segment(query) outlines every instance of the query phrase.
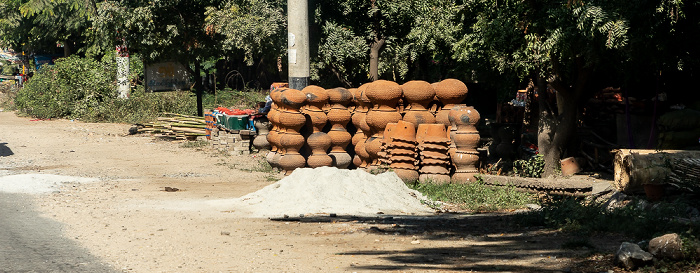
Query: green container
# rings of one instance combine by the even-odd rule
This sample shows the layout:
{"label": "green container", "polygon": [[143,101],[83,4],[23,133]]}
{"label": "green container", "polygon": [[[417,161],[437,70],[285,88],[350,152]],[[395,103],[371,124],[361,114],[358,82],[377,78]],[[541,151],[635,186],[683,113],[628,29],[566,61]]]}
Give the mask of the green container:
{"label": "green container", "polygon": [[246,130],[248,125],[249,116],[247,115],[226,115],[225,118],[225,127],[231,130]]}
{"label": "green container", "polygon": [[225,124],[225,118],[224,114],[216,114],[215,116],[216,120],[216,124],[221,126],[226,127]]}

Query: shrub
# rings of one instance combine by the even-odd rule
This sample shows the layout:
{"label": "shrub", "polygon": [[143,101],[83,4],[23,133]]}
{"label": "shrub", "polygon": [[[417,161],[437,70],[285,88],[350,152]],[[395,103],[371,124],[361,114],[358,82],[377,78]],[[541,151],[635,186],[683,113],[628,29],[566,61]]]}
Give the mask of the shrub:
{"label": "shrub", "polygon": [[514,173],[519,175],[523,177],[529,177],[540,178],[544,170],[544,164],[545,166],[544,157],[540,154],[538,154],[533,156],[527,160],[517,160],[513,162],[513,169]]}

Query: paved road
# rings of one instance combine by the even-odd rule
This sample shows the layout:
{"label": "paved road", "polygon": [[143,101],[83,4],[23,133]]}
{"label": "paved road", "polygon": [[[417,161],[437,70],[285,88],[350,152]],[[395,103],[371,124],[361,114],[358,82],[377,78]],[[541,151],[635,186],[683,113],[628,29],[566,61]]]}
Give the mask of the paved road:
{"label": "paved road", "polygon": [[31,208],[31,198],[36,198],[29,195],[0,193],[0,272],[94,272],[98,273],[105,272],[116,272],[105,265],[101,264],[97,258],[88,253],[86,249],[80,247],[73,241],[61,236],[61,223],[42,217]]}

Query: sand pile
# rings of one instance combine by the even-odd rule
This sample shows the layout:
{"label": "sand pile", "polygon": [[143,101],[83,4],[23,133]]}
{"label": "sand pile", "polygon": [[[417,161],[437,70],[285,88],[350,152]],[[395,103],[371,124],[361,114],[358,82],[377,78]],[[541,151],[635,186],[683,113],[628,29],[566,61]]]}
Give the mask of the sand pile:
{"label": "sand pile", "polygon": [[332,167],[323,167],[313,169],[307,168],[297,169],[289,176],[258,191],[236,199],[208,201],[209,205],[220,208],[226,207],[232,210],[237,214],[242,214],[251,217],[281,217],[285,215],[291,216],[327,214],[368,216],[380,213],[395,215],[400,214],[415,214],[422,215],[435,213],[434,211],[421,203],[420,199],[425,199],[419,192],[409,189],[395,173],[389,172],[377,175],[373,175],[361,170],[342,170]]}
{"label": "sand pile", "polygon": [[4,176],[0,173],[0,192],[34,194],[47,193],[60,190],[62,186],[72,183],[88,183],[98,181],[98,179],[67,176],[47,174],[26,174],[8,175]]}

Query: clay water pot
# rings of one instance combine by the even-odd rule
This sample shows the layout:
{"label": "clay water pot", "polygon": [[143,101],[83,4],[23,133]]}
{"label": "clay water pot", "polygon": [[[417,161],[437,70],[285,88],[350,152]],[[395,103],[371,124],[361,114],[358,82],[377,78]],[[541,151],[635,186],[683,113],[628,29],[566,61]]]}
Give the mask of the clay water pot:
{"label": "clay water pot", "polygon": [[398,102],[402,96],[403,93],[400,85],[394,82],[383,80],[378,80],[369,84],[366,88],[365,93],[367,97],[373,104],[378,106],[378,109],[382,109],[388,111],[395,110]]}
{"label": "clay water pot", "polygon": [[257,149],[259,150],[268,149],[268,150],[271,149],[271,146],[267,139],[267,134],[263,135],[259,135],[254,138],[253,141],[252,145]]}
{"label": "clay water pot", "polygon": [[398,148],[392,148],[390,152],[391,155],[398,155],[415,156],[416,152],[415,153],[415,149],[409,148],[400,148],[396,147]]}
{"label": "clay water pot", "polygon": [[326,124],[328,119],[326,114],[321,110],[317,110],[307,109],[307,111],[305,111],[305,115],[307,119],[307,121],[311,123],[311,125],[313,128],[313,133],[317,133],[321,131]]}
{"label": "clay water pot", "polygon": [[423,143],[418,146],[418,148],[419,150],[424,151],[433,151],[443,153],[448,153],[446,152],[450,149],[449,148],[448,146],[437,144]]}
{"label": "clay water pot", "polygon": [[394,133],[393,133],[398,124],[399,123],[389,123],[385,128],[383,134],[383,140],[385,143],[389,143],[392,140]]}
{"label": "clay water pot", "polygon": [[419,175],[419,182],[424,183],[430,183],[440,185],[446,184],[450,183],[450,176],[446,174],[428,174],[424,173]]}
{"label": "clay water pot", "polygon": [[415,155],[392,155],[390,158],[392,163],[393,162],[406,162],[415,164],[416,163],[416,159]]}
{"label": "clay water pot", "polygon": [[279,135],[280,139],[280,143],[284,150],[285,154],[292,153],[297,153],[302,148],[305,143],[305,139],[301,134],[284,133]]}
{"label": "clay water pot", "polygon": [[412,109],[421,110],[425,110],[428,104],[432,101],[435,96],[435,90],[431,84],[425,81],[415,80],[404,83],[401,87],[405,100],[410,104]]}
{"label": "clay water pot", "polygon": [[272,130],[266,135],[266,139],[268,143],[269,143],[271,147],[271,151],[276,151],[278,150],[280,146],[279,139],[279,132],[276,130]]}
{"label": "clay water pot", "polygon": [[412,149],[413,151],[416,147],[416,144],[414,143],[405,142],[397,140],[395,140],[388,144],[387,143],[387,147],[390,148],[394,149],[399,148]]}
{"label": "clay water pot", "polygon": [[357,158],[358,156],[361,161],[360,165],[359,163],[354,165],[360,168],[365,168],[370,163],[367,161],[371,160],[371,158],[365,147],[365,140],[359,142],[358,143],[355,147],[355,151]]}
{"label": "clay water pot", "polygon": [[378,136],[375,134],[381,134],[389,123],[396,123],[402,119],[401,115],[398,111],[394,110],[387,110],[371,109],[368,113],[366,117],[366,122],[370,128],[370,133],[371,131],[373,135]]}
{"label": "clay water pot", "polygon": [[[378,159],[378,153],[382,150],[381,145],[382,147],[382,138],[380,137],[373,137],[375,136],[368,138],[365,142],[365,148],[368,154],[369,154],[370,160],[375,161],[373,160]],[[374,163],[375,162],[370,162],[370,164]]]}
{"label": "clay water pot", "polygon": [[274,151],[269,151],[266,155],[266,161],[274,168],[278,167],[278,165],[276,165],[280,162],[274,162],[275,156],[278,153]]}
{"label": "clay water pot", "polygon": [[395,130],[393,130],[393,136],[392,138],[397,140],[409,142],[416,142],[416,128],[414,124],[409,122],[403,121],[398,121],[398,122],[395,126]]}
{"label": "clay water pot", "polygon": [[346,147],[350,144],[351,140],[351,136],[348,132],[343,129],[344,130],[330,130],[327,134],[331,137],[332,151],[333,152],[345,152]]}
{"label": "clay water pot", "polygon": [[421,165],[439,165],[446,166],[450,165],[449,159],[447,160],[441,159],[437,159],[425,158],[420,160]]}
{"label": "clay water pot", "polygon": [[428,137],[423,139],[423,143],[430,144],[436,144],[440,145],[447,146],[450,144],[450,139],[443,137]]}
{"label": "clay water pot", "polygon": [[431,151],[422,151],[420,154],[421,158],[439,159],[444,160],[448,160],[451,158],[450,157],[447,153]]}
{"label": "clay water pot", "polygon": [[456,168],[456,171],[471,171],[469,170],[477,171],[476,167],[479,161],[479,156],[478,152],[466,152],[457,150],[451,158],[453,164]]}
{"label": "clay water pot", "polygon": [[475,126],[477,125],[480,119],[480,115],[478,111],[471,106],[461,105],[455,105],[448,113],[448,119],[451,125],[455,131],[469,132],[473,132],[477,131]]}
{"label": "clay water pot", "polygon": [[287,111],[282,111],[279,116],[281,130],[284,132],[295,133],[299,134],[299,132],[306,122],[306,117],[299,112]]}
{"label": "clay water pot", "polygon": [[306,161],[304,157],[301,155],[297,153],[293,153],[293,154],[288,153],[288,154],[283,155],[279,161],[279,164],[284,171],[285,171],[284,174],[287,175],[291,174],[294,170],[298,168],[302,168],[306,165]]}
{"label": "clay water pot", "polygon": [[344,152],[333,152],[333,151],[328,154],[333,160],[333,161],[332,165],[340,169],[347,169],[352,162],[352,158],[348,153]]}
{"label": "clay water pot", "polygon": [[459,103],[464,100],[468,92],[468,88],[462,81],[455,79],[446,79],[441,81],[435,86],[435,90],[437,98],[445,105],[451,104],[455,104]]}
{"label": "clay water pot", "polygon": [[401,180],[407,183],[416,181],[419,179],[419,175],[418,171],[414,170],[406,169],[394,168],[393,170],[399,178],[403,179]]}
{"label": "clay water pot", "polygon": [[419,126],[423,124],[431,124],[436,123],[436,120],[434,115],[427,110],[416,110],[410,109],[412,110],[407,111],[404,116],[403,119],[404,121],[409,122],[415,125],[415,126]]}
{"label": "clay water pot", "polygon": [[314,168],[326,166],[332,166],[333,162],[333,158],[326,154],[313,154],[308,157],[306,164],[311,168]]}
{"label": "clay water pot", "polygon": [[335,129],[345,129],[346,126],[351,119],[351,114],[349,110],[345,107],[341,105],[336,104],[331,107],[330,111],[328,112],[327,117],[328,121],[333,125],[332,128]]}
{"label": "clay water pot", "polygon": [[306,140],[308,146],[310,147],[313,154],[326,154],[331,145],[332,139],[328,134],[321,132],[317,132],[319,133],[314,133],[309,136]]}
{"label": "clay water pot", "polygon": [[357,155],[356,154],[353,158],[352,164],[357,167],[360,168],[363,163],[362,159]]}
{"label": "clay water pot", "polygon": [[477,131],[476,133],[457,131],[451,131],[451,137],[452,141],[455,145],[458,150],[475,150],[477,146],[480,139],[480,136]]}
{"label": "clay water pot", "polygon": [[425,164],[420,168],[420,172],[423,174],[444,174],[449,175],[449,170],[446,166],[442,165],[431,165]]}
{"label": "clay water pot", "polygon": [[329,103],[339,105],[345,106],[352,101],[354,96],[353,95],[350,91],[344,88],[340,87],[336,88],[330,89],[326,89],[327,93],[329,97]]}
{"label": "clay water pot", "polygon": [[280,103],[286,107],[284,108],[298,110],[305,105],[307,101],[306,94],[300,90],[290,89],[285,89],[280,95]]}
{"label": "clay water pot", "polygon": [[309,85],[301,90],[305,95],[311,110],[320,111],[328,103],[329,97],[328,92],[324,88],[314,85]]}
{"label": "clay water pot", "polygon": [[562,159],[561,162],[561,171],[563,176],[570,176],[575,174],[579,172],[580,168],[578,163],[574,157],[567,157],[569,158]]}
{"label": "clay water pot", "polygon": [[351,144],[354,146],[358,145],[358,143],[365,140],[366,138],[366,137],[363,133],[359,132],[356,133],[356,134],[352,136],[351,140]]}

